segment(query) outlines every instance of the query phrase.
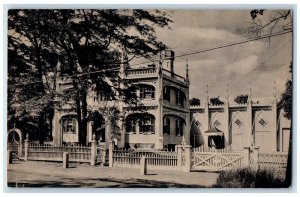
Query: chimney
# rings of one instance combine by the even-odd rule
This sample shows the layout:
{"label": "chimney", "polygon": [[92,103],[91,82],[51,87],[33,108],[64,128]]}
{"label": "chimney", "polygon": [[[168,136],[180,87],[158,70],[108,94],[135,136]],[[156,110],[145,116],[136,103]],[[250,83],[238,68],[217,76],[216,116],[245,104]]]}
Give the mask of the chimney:
{"label": "chimney", "polygon": [[168,48],[165,52],[165,59],[167,64],[167,68],[171,73],[172,78],[174,75],[174,64],[175,56],[175,52],[169,49]]}

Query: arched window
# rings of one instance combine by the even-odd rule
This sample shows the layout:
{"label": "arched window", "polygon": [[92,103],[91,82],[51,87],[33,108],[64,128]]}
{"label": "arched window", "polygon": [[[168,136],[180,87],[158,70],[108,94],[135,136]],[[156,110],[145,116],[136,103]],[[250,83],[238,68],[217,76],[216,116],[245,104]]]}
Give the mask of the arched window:
{"label": "arched window", "polygon": [[178,105],[182,107],[184,106],[185,96],[184,92],[183,92],[180,90],[176,90],[176,105]]}
{"label": "arched window", "polygon": [[163,100],[170,101],[170,87],[169,86],[165,86],[163,89]]}
{"label": "arched window", "polygon": [[63,133],[70,133],[74,134],[76,133],[77,125],[77,121],[75,116],[73,115],[69,115],[62,117],[61,121],[62,129]]}
{"label": "arched window", "polygon": [[126,118],[126,132],[129,133],[136,134],[134,133],[147,134],[151,134],[155,133],[155,118],[153,115],[149,114],[132,114]]}
{"label": "arched window", "polygon": [[176,130],[176,135],[178,136],[182,136],[183,134],[183,132],[184,120],[180,118],[176,119],[176,128],[175,126]]}
{"label": "arched window", "polygon": [[169,135],[170,133],[170,118],[168,117],[164,117],[163,122],[164,123],[163,128],[163,133]]}

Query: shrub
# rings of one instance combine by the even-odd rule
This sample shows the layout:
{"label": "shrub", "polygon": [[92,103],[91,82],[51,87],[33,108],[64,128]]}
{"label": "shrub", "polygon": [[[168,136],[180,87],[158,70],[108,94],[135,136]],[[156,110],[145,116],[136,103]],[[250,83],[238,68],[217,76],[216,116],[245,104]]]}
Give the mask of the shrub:
{"label": "shrub", "polygon": [[264,169],[255,171],[249,168],[244,168],[242,169],[233,170],[227,171],[221,171],[214,187],[221,188],[277,188],[284,187],[284,179],[280,177],[277,177],[272,171]]}

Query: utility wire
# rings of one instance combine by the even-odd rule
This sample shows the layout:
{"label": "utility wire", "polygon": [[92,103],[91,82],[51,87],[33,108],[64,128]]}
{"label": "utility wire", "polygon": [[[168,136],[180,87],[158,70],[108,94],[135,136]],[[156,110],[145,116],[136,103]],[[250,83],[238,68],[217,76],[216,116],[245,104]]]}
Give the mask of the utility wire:
{"label": "utility wire", "polygon": [[[257,37],[245,39],[237,41],[231,42],[216,46],[198,50],[187,52],[177,55],[173,56],[176,57],[181,57],[188,56],[211,51],[229,47],[254,41],[277,36],[283,35],[292,32],[292,30],[287,30],[289,31],[282,31],[274,33],[269,34],[265,34]],[[115,68],[109,68],[104,70],[89,72],[81,73],[73,75],[69,75],[66,77],[71,77],[87,75],[92,74],[105,72],[110,71],[115,71],[119,70],[119,66]],[[135,66],[144,64],[151,63],[168,59],[169,57],[167,58],[157,58],[150,61],[141,62],[141,63],[132,64],[129,66]],[[43,83],[43,79],[38,81],[30,82],[14,84],[9,84],[9,86],[16,86],[27,85],[37,83]],[[112,65],[119,65],[123,63],[121,62],[117,62],[119,63],[111,64]]]}

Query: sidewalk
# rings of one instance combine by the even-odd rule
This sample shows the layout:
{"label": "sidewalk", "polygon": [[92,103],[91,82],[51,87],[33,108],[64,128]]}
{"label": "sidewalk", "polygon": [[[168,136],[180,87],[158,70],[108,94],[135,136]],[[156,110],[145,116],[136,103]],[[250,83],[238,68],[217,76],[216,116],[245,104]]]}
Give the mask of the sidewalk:
{"label": "sidewalk", "polygon": [[164,187],[210,187],[215,183],[218,176],[218,173],[194,172],[186,173],[182,172],[161,170],[148,170],[147,175],[139,175],[139,169],[112,167],[113,168],[98,166],[91,166],[87,164],[70,163],[70,168],[66,169],[62,168],[62,163],[29,161],[28,162],[20,161],[14,161],[14,163],[7,166],[7,171],[8,185],[12,187],[157,187],[155,188]]}

